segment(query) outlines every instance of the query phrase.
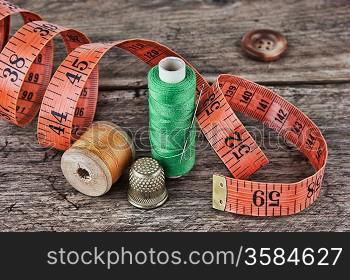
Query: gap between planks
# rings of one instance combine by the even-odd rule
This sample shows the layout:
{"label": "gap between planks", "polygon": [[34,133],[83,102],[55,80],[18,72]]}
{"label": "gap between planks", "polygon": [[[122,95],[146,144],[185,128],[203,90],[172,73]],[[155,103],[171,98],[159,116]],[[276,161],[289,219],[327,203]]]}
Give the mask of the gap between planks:
{"label": "gap between planks", "polygon": [[[338,80],[321,80],[299,81],[254,81],[255,83],[266,86],[294,86],[313,85],[317,86],[318,85],[334,85],[350,83],[350,79],[340,79]],[[147,84],[136,80],[136,81],[129,85],[115,85],[110,81],[106,80],[102,80],[101,84],[99,86],[99,90],[102,91],[126,90],[133,90],[146,89],[148,88]],[[211,85],[215,82],[215,79],[207,79]]]}

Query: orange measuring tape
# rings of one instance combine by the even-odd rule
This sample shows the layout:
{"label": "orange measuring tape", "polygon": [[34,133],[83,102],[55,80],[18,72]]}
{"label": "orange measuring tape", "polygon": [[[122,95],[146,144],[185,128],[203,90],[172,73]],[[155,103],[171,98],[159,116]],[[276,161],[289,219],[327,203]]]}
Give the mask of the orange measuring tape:
{"label": "orange measuring tape", "polygon": [[[213,175],[213,208],[244,215],[263,216],[277,216],[294,214],[309,206],[319,196],[327,158],[327,144],[320,130],[305,114],[272,91],[255,83],[230,75],[220,75],[212,87],[184,58],[184,61],[196,71],[197,83],[197,95],[202,92],[197,113],[197,121],[208,141],[235,178]],[[39,112],[37,132],[39,143],[44,146],[66,151],[71,145],[91,124],[96,110],[98,91],[98,63],[105,53],[115,46],[131,53],[152,67],[165,57],[171,56],[182,57],[167,47],[157,42],[143,39],[134,39],[104,43],[90,43],[88,38],[81,32],[43,21],[36,14],[19,8],[5,1],[0,1],[0,44],[3,48],[0,57],[0,117],[19,126],[26,126]],[[296,145],[298,149],[306,155],[315,169],[315,174],[299,182],[288,184],[255,182],[244,180],[269,162],[263,152],[237,117],[233,111],[239,111],[261,121]],[[53,48],[52,39],[60,33],[67,48],[68,54],[50,80],[53,63]],[[25,24],[8,40],[10,24],[9,16],[21,12]]]}

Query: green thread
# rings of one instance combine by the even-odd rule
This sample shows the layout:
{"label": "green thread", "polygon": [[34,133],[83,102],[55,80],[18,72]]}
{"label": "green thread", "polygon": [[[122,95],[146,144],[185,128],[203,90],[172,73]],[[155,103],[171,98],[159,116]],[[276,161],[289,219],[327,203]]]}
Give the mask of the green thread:
{"label": "green thread", "polygon": [[174,177],[181,176],[190,171],[194,165],[195,161],[195,149],[196,129],[195,124],[191,127],[195,109],[195,101],[196,79],[195,73],[190,67],[186,66],[186,76],[184,80],[175,84],[170,84],[160,81],[158,65],[149,70],[148,76],[149,98],[148,97],[149,107],[149,135],[153,158],[157,160],[163,167],[167,177]]}

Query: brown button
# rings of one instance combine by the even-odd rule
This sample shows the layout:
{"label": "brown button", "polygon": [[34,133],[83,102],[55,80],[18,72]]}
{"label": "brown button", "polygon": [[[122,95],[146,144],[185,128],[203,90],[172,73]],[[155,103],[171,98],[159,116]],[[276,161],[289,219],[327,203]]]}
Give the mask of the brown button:
{"label": "brown button", "polygon": [[247,33],[243,36],[242,41],[242,47],[245,52],[251,57],[259,60],[266,61],[273,61],[279,59],[282,54],[284,53],[287,48],[287,40],[283,35],[278,32],[272,30],[264,29],[254,30]]}

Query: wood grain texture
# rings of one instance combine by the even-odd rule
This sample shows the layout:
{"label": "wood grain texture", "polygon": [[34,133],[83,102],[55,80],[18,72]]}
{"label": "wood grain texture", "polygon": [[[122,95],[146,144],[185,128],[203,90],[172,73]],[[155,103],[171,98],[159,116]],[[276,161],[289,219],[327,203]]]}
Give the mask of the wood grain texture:
{"label": "wood grain texture", "polygon": [[[329,160],[321,196],[311,207],[294,216],[275,218],[258,218],[241,216],[217,211],[211,208],[211,175],[215,173],[229,175],[228,171],[205,141],[200,132],[197,150],[197,164],[190,174],[180,179],[167,181],[170,199],[163,207],[150,211],[140,210],[129,205],[126,198],[127,176],[122,178],[107,195],[97,198],[91,198],[77,192],[67,182],[61,173],[60,164],[61,153],[56,151],[46,151],[36,144],[35,135],[35,123],[24,130],[1,121],[0,128],[0,225],[0,231],[348,231],[350,227],[350,196],[349,175],[350,171],[349,154],[350,136],[348,120],[350,113],[350,83],[335,85],[308,85],[271,87],[284,97],[296,105],[314,120],[323,131],[329,145]],[[127,129],[137,144],[137,157],[150,155],[147,137],[147,90],[128,90],[104,91],[100,93],[96,119],[111,121]],[[242,117],[244,123],[270,158],[270,164],[255,174],[251,179],[281,182],[298,180],[312,173],[312,168],[304,157],[292,147],[283,143],[273,132],[255,121]]]}
{"label": "wood grain texture", "polygon": [[[159,41],[173,48],[188,59],[210,80],[214,80],[218,73],[228,73],[243,76],[249,79],[267,84],[279,84],[341,82],[350,80],[350,58],[349,54],[350,36],[350,1],[344,0],[279,1],[275,0],[258,1],[228,0],[197,0],[187,1],[151,0],[147,1],[129,0],[108,1],[102,0],[78,0],[72,1],[52,0],[48,1],[26,0],[13,0],[23,7],[40,13],[44,19],[61,25],[74,27],[84,32],[95,42],[141,37]],[[257,62],[245,57],[240,47],[240,41],[244,33],[257,28],[270,28],[281,32],[287,37],[289,44],[288,52],[282,59],[271,63]],[[108,54],[104,60],[101,67],[102,87],[115,87],[145,85],[145,67],[135,59],[121,51],[115,50]],[[61,61],[65,56],[62,46],[57,51],[56,62]]]}
{"label": "wood grain texture", "polygon": [[[313,206],[294,216],[275,218],[263,218],[245,217],[217,211],[211,208],[211,174],[230,175],[200,132],[197,150],[197,164],[190,174],[180,179],[167,181],[170,199],[163,207],[150,211],[142,211],[129,205],[126,198],[127,176],[122,178],[107,195],[97,198],[90,198],[75,191],[64,178],[60,168],[61,152],[44,150],[36,142],[35,136],[36,122],[24,129],[0,121],[0,231],[350,231],[350,165],[349,161],[350,69],[350,2],[346,0],[277,1],[201,0],[186,1],[152,0],[147,1],[57,0],[46,1],[21,0],[13,2],[38,12],[47,20],[61,25],[75,27],[89,35],[94,42],[139,37],[157,40],[170,46],[186,57],[211,81],[220,73],[231,73],[270,85],[282,95],[309,115],[323,130],[329,146],[329,159],[321,197]],[[101,63],[101,86],[96,119],[111,121],[127,129],[135,141],[138,157],[150,155],[147,129],[147,94],[145,82],[147,68],[135,59],[119,50],[112,50]],[[301,154],[278,138],[276,134],[262,125],[243,116],[242,120],[270,159],[270,164],[254,175],[251,179],[281,182],[296,181],[312,173],[311,167]],[[289,40],[289,49],[283,59],[270,63],[256,62],[245,57],[240,48],[240,40],[245,32],[256,28],[270,28],[282,32]],[[56,66],[65,56],[61,44],[57,41]]]}

